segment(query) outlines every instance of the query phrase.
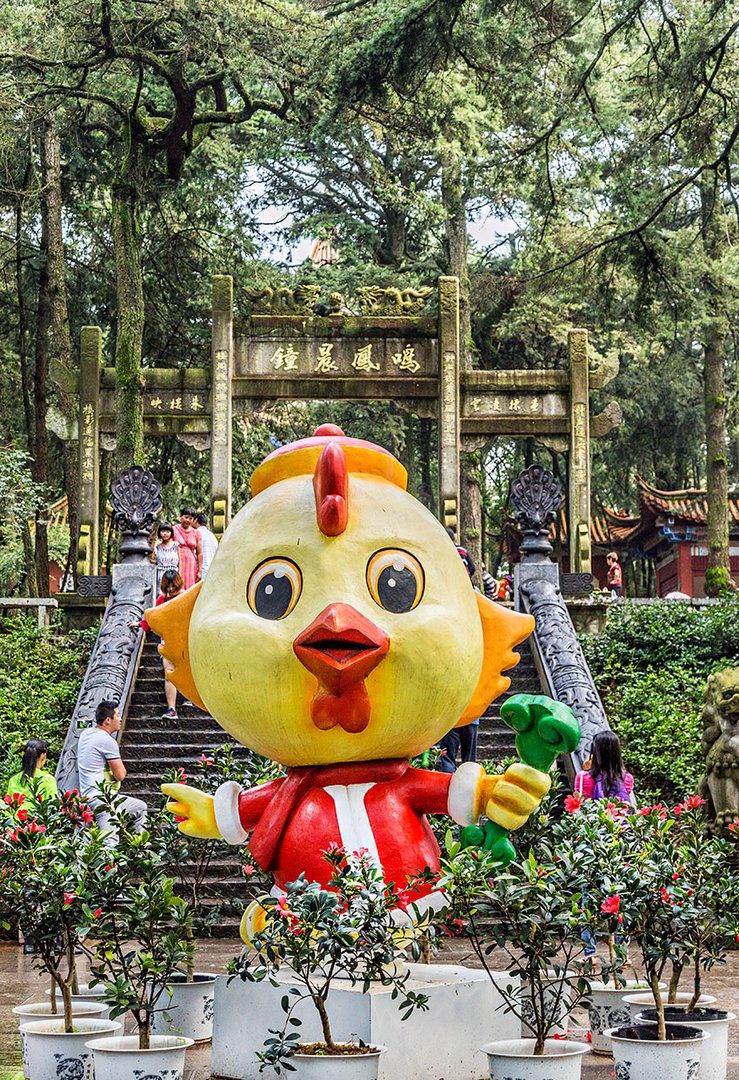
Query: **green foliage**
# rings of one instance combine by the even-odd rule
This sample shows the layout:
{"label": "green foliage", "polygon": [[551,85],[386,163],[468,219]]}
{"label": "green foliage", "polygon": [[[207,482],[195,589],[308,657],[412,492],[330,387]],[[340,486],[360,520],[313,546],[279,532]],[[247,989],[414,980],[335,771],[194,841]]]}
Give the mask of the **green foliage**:
{"label": "green foliage", "polygon": [[20,617],[0,623],[0,736],[4,750],[0,771],[0,785],[4,788],[10,775],[19,770],[21,746],[31,737],[43,738],[49,743],[51,760],[55,761],[61,748],[67,725],[72,714],[97,629],[93,628],[62,635],[55,628],[39,629],[33,617]]}
{"label": "green foliage", "polygon": [[701,715],[706,678],[719,669],[739,663],[739,602],[726,600],[699,609],[677,602],[614,605],[603,633],[594,637],[585,635],[580,640],[611,724],[621,739],[626,763],[635,776],[639,795],[675,800],[694,789],[703,770]]}

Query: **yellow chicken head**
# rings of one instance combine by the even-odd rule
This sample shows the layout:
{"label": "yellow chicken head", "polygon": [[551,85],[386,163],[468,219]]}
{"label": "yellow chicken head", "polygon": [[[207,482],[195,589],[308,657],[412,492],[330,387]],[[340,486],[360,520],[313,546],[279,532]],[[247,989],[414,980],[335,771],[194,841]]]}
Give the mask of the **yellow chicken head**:
{"label": "yellow chicken head", "polygon": [[312,437],[277,449],[256,469],[251,482],[253,497],[228,527],[204,583],[145,615],[164,640],[160,650],[176,667],[171,679],[186,696],[203,705],[235,739],[263,755],[291,767],[414,756],[432,745],[452,727],[473,721],[511,682],[501,673],[518,663],[513,648],[530,634],[534,620],[498,606],[473,591],[464,565],[443,527],[406,489],[406,470],[380,446],[346,437],[339,428],[323,424]]}

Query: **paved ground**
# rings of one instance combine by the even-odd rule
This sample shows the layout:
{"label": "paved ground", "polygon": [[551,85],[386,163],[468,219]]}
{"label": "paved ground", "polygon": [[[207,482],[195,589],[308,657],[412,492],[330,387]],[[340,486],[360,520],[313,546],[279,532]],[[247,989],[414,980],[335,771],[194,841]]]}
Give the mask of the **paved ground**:
{"label": "paved ground", "polygon": [[[22,949],[3,941],[0,945],[0,1080],[22,1080],[20,1069],[20,1048],[17,1021],[10,1010],[17,1004],[43,999],[47,981],[33,971],[31,957],[23,956]],[[710,972],[705,979],[705,991],[715,995],[721,1006],[739,1014],[739,954],[735,954],[727,965]],[[228,960],[239,950],[233,942],[214,941],[203,943],[198,962],[200,970],[223,971]],[[190,1049],[185,1080],[210,1080],[210,1047]],[[591,1056],[584,1059],[583,1080],[610,1080],[614,1076],[612,1060]],[[739,1080],[739,1020],[730,1029],[730,1060],[727,1080]],[[475,967],[474,958],[467,955],[460,943],[452,942],[440,954],[436,962],[465,963]],[[573,1023],[584,1023],[584,1016],[574,1016]]]}

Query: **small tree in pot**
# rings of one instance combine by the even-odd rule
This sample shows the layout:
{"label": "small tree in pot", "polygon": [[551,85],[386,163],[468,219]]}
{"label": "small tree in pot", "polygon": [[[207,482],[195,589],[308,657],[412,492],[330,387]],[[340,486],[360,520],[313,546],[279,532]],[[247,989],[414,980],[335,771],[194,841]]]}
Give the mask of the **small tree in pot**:
{"label": "small tree in pot", "polygon": [[[339,978],[361,986],[366,994],[374,980],[391,989],[405,1020],[414,1009],[427,1007],[427,997],[406,988],[409,973],[403,964],[406,946],[423,928],[423,920],[415,920],[413,932],[402,930],[398,921],[409,923],[394,889],[386,884],[380,871],[364,853],[349,854],[337,846],[324,854],[332,868],[329,890],[302,877],[288,885],[285,896],[261,898],[262,908],[254,922],[260,927],[251,937],[255,952],[246,949],[230,966],[231,974],[256,983],[269,978],[275,986],[277,973],[289,972],[297,984],[288,990],[281,1002],[287,1017],[282,1031],[271,1031],[260,1059],[277,1070],[294,1068],[289,1060],[294,1054],[333,1055],[363,1054],[377,1052],[370,1046],[337,1042],[332,1029],[329,992]],[[303,1021],[295,1012],[303,1001],[309,1001],[318,1013],[323,1039],[320,1043],[301,1044],[298,1029]]]}
{"label": "small tree in pot", "polygon": [[16,923],[33,947],[33,966],[49,975],[52,981],[52,1012],[57,1010],[57,993],[61,999],[65,1031],[72,1032],[72,999],[78,988],[75,954],[83,937],[84,910],[99,902],[87,869],[100,853],[100,842],[92,842],[86,859],[81,860],[78,827],[93,822],[93,813],[75,790],[52,798],[27,800],[23,793],[5,797],[4,827],[0,839],[0,912],[4,926]]}
{"label": "small tree in pot", "polygon": [[[591,855],[587,848],[571,840],[562,829],[553,828],[548,839],[539,838],[528,854],[503,867],[486,852],[476,848],[463,848],[448,835],[439,883],[449,897],[451,915],[460,921],[474,953],[509,1010],[525,1023],[532,1032],[533,1040],[515,1040],[519,1045],[490,1043],[485,1049],[492,1056],[543,1058],[542,1067],[546,1076],[546,1056],[563,1050],[549,1038],[572,1008],[588,996],[589,982],[582,973],[585,942],[581,934],[583,928],[594,930],[598,919],[583,903],[582,882],[588,878]],[[516,981],[506,981],[495,971],[493,955],[499,949],[504,955],[508,972]],[[585,1044],[568,1044],[575,1055],[589,1052]]]}
{"label": "small tree in pot", "polygon": [[95,928],[95,939],[89,947],[93,982],[103,983],[105,1000],[110,1004],[112,1018],[130,1012],[136,1024],[139,1050],[151,1048],[151,1017],[162,1006],[160,1002],[173,972],[184,969],[191,961],[194,944],[188,925],[190,916],[185,900],[175,894],[175,881],[165,872],[166,850],[162,842],[163,832],[155,816],[150,828],[138,834],[130,831],[128,818],[119,808],[120,798],[109,793],[105,798],[118,838],[116,848],[110,849],[105,863],[90,856],[90,873],[96,875],[95,890],[101,900],[88,929]]}

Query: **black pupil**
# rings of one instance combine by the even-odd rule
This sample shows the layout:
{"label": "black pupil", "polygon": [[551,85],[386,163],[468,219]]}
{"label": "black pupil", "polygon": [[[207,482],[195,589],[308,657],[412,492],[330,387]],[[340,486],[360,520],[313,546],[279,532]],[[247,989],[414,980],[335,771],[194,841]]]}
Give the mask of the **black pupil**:
{"label": "black pupil", "polygon": [[404,567],[399,570],[391,565],[381,571],[377,581],[377,594],[383,608],[391,612],[400,613],[409,611],[413,606],[417,597],[418,584],[416,577],[410,569]]}
{"label": "black pupil", "polygon": [[278,576],[273,572],[265,575],[260,581],[255,591],[254,604],[257,614],[262,618],[274,620],[282,618],[288,610],[293,594],[293,585],[290,577],[286,574]]}

